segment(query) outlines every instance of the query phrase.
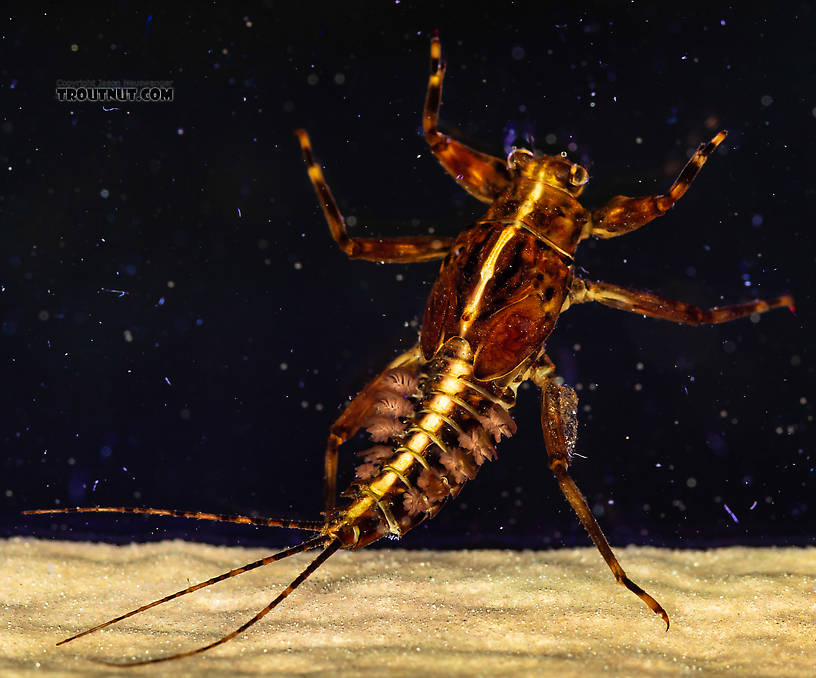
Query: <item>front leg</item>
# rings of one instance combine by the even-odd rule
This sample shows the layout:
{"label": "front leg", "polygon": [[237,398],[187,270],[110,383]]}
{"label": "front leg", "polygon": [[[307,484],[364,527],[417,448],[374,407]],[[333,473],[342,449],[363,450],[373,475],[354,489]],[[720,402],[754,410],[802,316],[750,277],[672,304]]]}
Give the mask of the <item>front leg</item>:
{"label": "front leg", "polygon": [[335,200],[324,178],[321,168],[314,160],[308,135],[304,129],[297,129],[295,133],[299,141],[310,178],[327,221],[333,238],[343,252],[351,258],[388,263],[410,263],[437,260],[445,257],[454,242],[452,238],[425,235],[389,238],[354,238],[348,235],[343,217]]}
{"label": "front leg", "polygon": [[603,238],[612,238],[634,231],[667,212],[684,194],[708,158],[727,135],[727,131],[720,131],[708,144],[702,144],[688,162],[666,194],[635,198],[619,195],[611,199],[607,205],[592,212],[585,234]]}
{"label": "front leg", "polygon": [[438,131],[438,114],[440,109],[445,66],[441,59],[441,44],[438,37],[434,37],[431,42],[431,66],[423,116],[423,127],[426,141],[442,166],[456,181],[466,191],[481,201],[488,203],[493,203],[510,184],[510,175],[504,160],[475,150]]}
{"label": "front leg", "polygon": [[541,422],[550,468],[554,475],[564,496],[570,504],[615,577],[616,581],[638,596],[654,613],[662,617],[668,630],[669,626],[669,617],[660,604],[640,587],[630,580],[616,558],[608,542],[581,492],[569,474],[568,469],[575,443],[577,422],[576,416],[577,396],[572,388],[558,385],[554,380],[548,378],[538,385],[542,388]]}

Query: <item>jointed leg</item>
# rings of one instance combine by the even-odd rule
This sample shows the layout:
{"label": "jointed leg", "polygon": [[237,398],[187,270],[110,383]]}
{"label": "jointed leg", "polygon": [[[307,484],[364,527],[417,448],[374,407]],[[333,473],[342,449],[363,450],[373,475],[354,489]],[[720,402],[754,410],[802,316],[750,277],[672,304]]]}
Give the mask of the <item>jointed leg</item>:
{"label": "jointed leg", "polygon": [[441,103],[442,87],[445,71],[445,65],[441,59],[441,44],[438,38],[434,37],[431,42],[431,69],[425,103],[423,118],[425,137],[432,151],[447,172],[469,193],[483,202],[491,203],[503,192],[511,181],[505,160],[476,151],[438,131],[438,114]]}
{"label": "jointed leg", "polygon": [[691,325],[717,324],[783,307],[794,309],[794,300],[792,296],[785,295],[767,300],[760,300],[740,304],[704,309],[679,301],[666,298],[646,292],[622,287],[602,282],[591,282],[575,278],[570,296],[571,304],[593,301],[621,310]]}
{"label": "jointed leg", "polygon": [[619,195],[611,199],[607,205],[592,212],[590,224],[590,234],[602,238],[611,238],[634,231],[667,212],[684,194],[709,156],[726,137],[727,131],[722,130],[710,142],[701,145],[686,165],[674,183],[666,194],[635,198]]}
{"label": "jointed leg", "polygon": [[550,467],[563,494],[574,510],[618,582],[636,595],[656,614],[662,617],[669,629],[669,616],[656,600],[628,578],[618,561],[582,494],[568,472],[568,468],[575,439],[575,409],[577,405],[577,397],[571,388],[557,385],[554,381],[548,379],[542,386],[542,398],[541,421]]}
{"label": "jointed leg", "polygon": [[355,435],[363,424],[371,417],[380,398],[379,393],[389,390],[389,378],[397,370],[414,371],[421,356],[418,345],[396,358],[352,399],[335,422],[331,425],[325,454],[324,475],[324,495],[325,507],[327,514],[335,507],[337,494],[337,479],[339,447]]}
{"label": "jointed leg", "polygon": [[299,141],[310,178],[327,221],[333,238],[343,252],[351,258],[390,263],[410,263],[444,259],[453,243],[453,238],[425,235],[388,238],[354,238],[348,235],[342,215],[317,163],[313,159],[309,137],[305,130],[299,129],[294,131]]}

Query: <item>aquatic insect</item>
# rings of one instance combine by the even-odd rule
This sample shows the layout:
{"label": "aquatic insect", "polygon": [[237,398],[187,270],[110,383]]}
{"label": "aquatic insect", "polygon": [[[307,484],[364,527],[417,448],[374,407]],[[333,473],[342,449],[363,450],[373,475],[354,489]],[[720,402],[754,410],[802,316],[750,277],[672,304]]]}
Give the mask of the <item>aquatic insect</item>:
{"label": "aquatic insect", "polygon": [[[660,604],[625,574],[569,470],[576,439],[577,394],[556,376],[555,367],[545,352],[545,343],[560,314],[575,304],[596,302],[622,310],[690,325],[720,323],[794,304],[790,296],[705,310],[685,303],[608,283],[587,280],[577,275],[574,258],[578,242],[589,237],[610,238],[630,233],[666,213],[682,197],[707,159],[727,135],[723,130],[698,148],[667,193],[643,197],[616,196],[599,209],[586,209],[577,201],[590,177],[586,169],[561,155],[551,156],[516,147],[503,159],[471,149],[437,130],[445,68],[438,37],[431,40],[431,66],[423,117],[424,136],[443,168],[469,193],[489,206],[484,216],[454,238],[424,235],[390,238],[352,237],[349,233],[303,129],[296,133],[312,183],[336,244],[349,258],[402,263],[443,260],[429,296],[418,344],[395,359],[349,403],[330,429],[325,455],[325,520],[294,521],[169,510],[109,507],[32,511],[28,514],[102,512],[166,515],[307,530],[316,534],[298,545],[164,597],[63,640],[61,645],[168,601],[311,548],[323,550],[273,601],[240,627],[203,647],[147,660],[113,664],[132,666],[166,661],[200,653],[229,641],[262,619],[339,549],[359,549],[387,535],[399,537],[438,513],[476,475],[485,462],[497,459],[496,443],[517,431],[511,414],[520,384],[529,379],[540,389],[541,423],[550,471],[616,579],[669,625],[668,615]],[[365,428],[374,445],[361,453],[355,481],[337,498],[338,448]]]}

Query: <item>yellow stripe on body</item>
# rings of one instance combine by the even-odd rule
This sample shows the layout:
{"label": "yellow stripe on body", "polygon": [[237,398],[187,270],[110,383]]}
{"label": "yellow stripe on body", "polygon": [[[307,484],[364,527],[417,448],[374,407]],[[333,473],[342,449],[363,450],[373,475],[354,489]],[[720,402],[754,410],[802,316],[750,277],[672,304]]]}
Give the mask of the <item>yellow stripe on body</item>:
{"label": "yellow stripe on body", "polygon": [[503,249],[519,229],[518,225],[512,224],[502,230],[495,244],[486,259],[479,273],[479,282],[472,294],[463,312],[459,330],[460,337],[466,335],[476,316],[477,311],[481,303],[482,297],[487,284],[494,274],[496,262]]}
{"label": "yellow stripe on body", "polygon": [[[429,434],[435,435],[445,423],[441,417],[432,412],[425,414],[417,424],[417,428],[425,429],[428,433],[416,430],[402,445],[412,451],[403,452],[386,465],[394,469],[383,474],[368,485],[366,495],[354,502],[345,513],[344,520],[348,524],[368,511],[376,501],[386,495],[397,484],[402,482],[400,474],[404,476],[417,461],[417,455],[421,456],[432,440]],[[457,377],[471,374],[471,365],[465,361],[452,359],[448,367],[448,372],[440,381],[438,387],[453,395],[465,389],[467,385]],[[427,405],[428,409],[432,409],[448,416],[456,406],[455,402],[445,394],[437,393]]]}
{"label": "yellow stripe on body", "polygon": [[501,232],[495,244],[485,260],[479,274],[479,282],[463,312],[459,330],[460,336],[465,336],[468,330],[474,321],[481,302],[487,283],[494,276],[496,263],[501,252],[520,228],[527,228],[523,222],[530,213],[534,211],[544,192],[545,183],[543,177],[547,168],[541,169],[534,185],[524,200],[519,206],[511,222],[501,219],[494,222],[489,219],[479,223],[509,223]]}

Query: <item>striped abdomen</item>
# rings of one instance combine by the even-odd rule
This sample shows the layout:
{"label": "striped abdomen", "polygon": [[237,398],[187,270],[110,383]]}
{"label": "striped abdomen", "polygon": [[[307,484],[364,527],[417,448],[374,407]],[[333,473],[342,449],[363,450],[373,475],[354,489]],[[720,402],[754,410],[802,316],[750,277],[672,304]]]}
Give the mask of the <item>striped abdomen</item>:
{"label": "striped abdomen", "polygon": [[495,445],[502,436],[511,436],[516,427],[508,411],[514,404],[513,390],[473,379],[473,351],[464,339],[453,337],[444,344],[431,361],[422,365],[413,373],[400,368],[387,373],[375,414],[365,426],[376,446],[359,453],[363,460],[356,473],[357,479],[343,495],[353,502],[338,514],[327,529],[332,532],[352,527],[355,535],[347,545],[357,549],[387,534],[399,537],[426,519],[435,515],[450,498],[457,496],[466,482],[474,479],[482,463],[496,458]]}

